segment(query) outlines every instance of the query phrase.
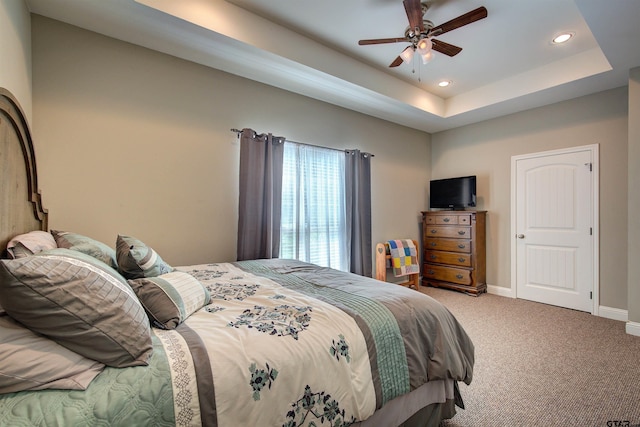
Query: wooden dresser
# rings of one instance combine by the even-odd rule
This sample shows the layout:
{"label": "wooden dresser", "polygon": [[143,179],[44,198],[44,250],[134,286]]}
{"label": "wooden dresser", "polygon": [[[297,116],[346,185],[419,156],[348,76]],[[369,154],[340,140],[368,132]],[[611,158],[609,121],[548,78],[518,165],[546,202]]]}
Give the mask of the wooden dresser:
{"label": "wooden dresser", "polygon": [[442,287],[465,292],[474,295],[486,292],[486,268],[485,229],[486,211],[423,211],[423,228],[424,262],[422,272],[423,278],[421,283],[425,286]]}

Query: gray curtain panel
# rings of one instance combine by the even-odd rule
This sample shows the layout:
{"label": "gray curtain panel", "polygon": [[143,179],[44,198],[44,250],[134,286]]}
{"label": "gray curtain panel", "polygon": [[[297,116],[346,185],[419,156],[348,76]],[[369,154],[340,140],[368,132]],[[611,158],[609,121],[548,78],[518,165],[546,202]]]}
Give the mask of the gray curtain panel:
{"label": "gray curtain panel", "polygon": [[368,277],[372,277],[372,252],[371,219],[371,154],[363,153],[358,150],[346,150],[345,156],[345,173],[347,228],[349,234],[350,272]]}
{"label": "gray curtain panel", "polygon": [[244,128],[241,133],[239,207],[238,237],[237,246],[237,261],[266,258],[277,258],[279,254],[282,188],[282,177],[284,146],[285,137],[276,137],[271,134],[257,134],[253,130]]}

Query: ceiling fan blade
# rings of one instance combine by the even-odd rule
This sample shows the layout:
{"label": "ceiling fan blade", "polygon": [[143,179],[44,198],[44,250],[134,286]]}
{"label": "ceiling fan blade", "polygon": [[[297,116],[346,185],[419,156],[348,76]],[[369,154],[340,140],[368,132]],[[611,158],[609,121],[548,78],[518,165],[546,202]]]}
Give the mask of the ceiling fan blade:
{"label": "ceiling fan blade", "polygon": [[440,35],[455,29],[469,24],[479,20],[487,17],[488,15],[487,9],[482,5],[481,7],[462,15],[447,22],[438,26],[434,27],[430,32],[434,35]]}
{"label": "ceiling fan blade", "polygon": [[451,44],[434,39],[431,39],[432,43],[432,49],[436,51],[452,57],[456,55],[462,51],[462,48]]}
{"label": "ceiling fan blade", "polygon": [[403,0],[403,2],[408,19],[411,29],[419,28],[421,33],[424,31],[423,17],[422,8],[420,0]]}
{"label": "ceiling fan blade", "polygon": [[396,67],[402,64],[403,63],[403,59],[399,56],[388,66],[391,67]]}
{"label": "ceiling fan blade", "polygon": [[407,42],[407,38],[405,37],[401,37],[403,38],[393,38],[375,39],[371,39],[359,40],[358,44],[361,45],[368,45],[379,44],[390,43],[403,42]]}

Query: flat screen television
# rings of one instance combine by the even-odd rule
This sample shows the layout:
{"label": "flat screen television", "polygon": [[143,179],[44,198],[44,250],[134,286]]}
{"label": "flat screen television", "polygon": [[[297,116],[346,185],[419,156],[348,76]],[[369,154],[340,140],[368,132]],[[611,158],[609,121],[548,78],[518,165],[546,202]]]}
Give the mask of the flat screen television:
{"label": "flat screen television", "polygon": [[459,177],[435,180],[430,180],[430,208],[455,209],[462,209],[476,206],[476,176],[467,176],[465,177]]}

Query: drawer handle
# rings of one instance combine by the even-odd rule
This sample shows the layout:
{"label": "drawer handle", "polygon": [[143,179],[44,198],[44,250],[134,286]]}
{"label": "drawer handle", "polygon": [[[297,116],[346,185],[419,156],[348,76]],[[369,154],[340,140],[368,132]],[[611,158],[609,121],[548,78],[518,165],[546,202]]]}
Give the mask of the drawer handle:
{"label": "drawer handle", "polygon": [[465,262],[466,259],[462,257],[461,257],[457,259],[459,260],[457,261],[461,262]]}
{"label": "drawer handle", "polygon": [[434,260],[437,259],[437,256],[432,254],[431,256],[430,254],[430,259]]}
{"label": "drawer handle", "polygon": [[436,229],[432,229],[429,231],[433,234],[437,233],[437,230]]}
{"label": "drawer handle", "polygon": [[445,222],[449,222],[450,220],[450,218],[444,218],[443,221]]}
{"label": "drawer handle", "polygon": [[463,249],[467,246],[464,244],[458,244],[458,248],[461,249]]}
{"label": "drawer handle", "polygon": [[465,235],[466,233],[466,231],[461,230],[457,232],[459,233],[457,234],[461,235]]}
{"label": "drawer handle", "polygon": [[435,271],[433,270],[429,270],[428,269],[427,274],[432,275],[436,274],[435,273]]}
{"label": "drawer handle", "polygon": [[432,247],[436,247],[437,245],[437,243],[436,242],[432,242],[431,245]]}
{"label": "drawer handle", "polygon": [[457,274],[456,277],[458,279],[462,279],[463,277],[463,275],[459,274]]}

